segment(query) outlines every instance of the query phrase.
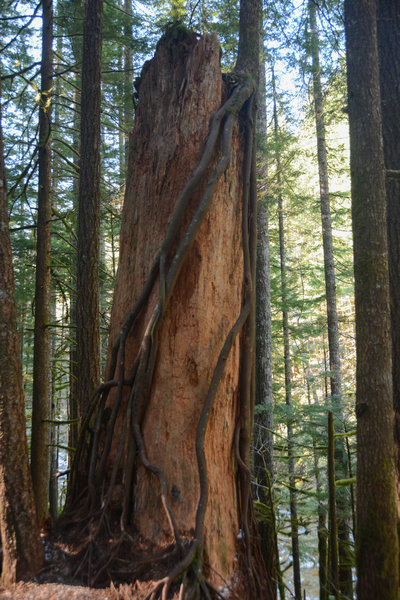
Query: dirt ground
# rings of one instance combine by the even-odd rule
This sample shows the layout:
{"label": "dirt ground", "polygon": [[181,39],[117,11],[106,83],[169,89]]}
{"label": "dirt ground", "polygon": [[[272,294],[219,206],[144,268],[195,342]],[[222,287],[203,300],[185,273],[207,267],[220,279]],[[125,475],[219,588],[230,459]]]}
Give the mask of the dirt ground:
{"label": "dirt ground", "polygon": [[91,588],[82,586],[57,583],[49,583],[21,582],[7,590],[0,588],[0,600],[93,600],[142,600],[148,595],[152,588],[152,584],[148,582],[137,582],[133,585],[122,584],[116,587],[111,584],[108,588],[100,589]]}
{"label": "dirt ground", "polygon": [[87,600],[92,599],[113,600],[120,597],[118,592],[109,589],[97,589],[53,583],[54,584],[28,583],[19,583],[11,589],[0,591],[0,600],[16,600]]}
{"label": "dirt ground", "polygon": [[[43,540],[45,555],[45,563],[43,568],[32,581],[20,582],[7,589],[0,587],[0,600],[91,600],[145,600],[153,589],[155,582],[162,578],[165,573],[156,569],[148,574],[147,580],[137,580],[132,584],[118,582],[121,578],[118,570],[109,572],[108,582],[103,581],[103,588],[100,581],[98,588],[85,586],[86,576],[80,566],[86,564],[78,547],[70,544],[57,536],[45,536]],[[120,558],[125,568],[125,575],[133,572],[132,553],[127,550],[123,558]]]}
{"label": "dirt ground", "polygon": [[0,588],[0,600],[107,600],[141,600],[147,596],[152,586],[149,582],[141,583],[137,583],[133,585],[122,584],[117,587],[112,585],[103,589],[98,589],[86,587],[79,585],[73,585],[58,583],[47,583],[21,582],[7,590]]}

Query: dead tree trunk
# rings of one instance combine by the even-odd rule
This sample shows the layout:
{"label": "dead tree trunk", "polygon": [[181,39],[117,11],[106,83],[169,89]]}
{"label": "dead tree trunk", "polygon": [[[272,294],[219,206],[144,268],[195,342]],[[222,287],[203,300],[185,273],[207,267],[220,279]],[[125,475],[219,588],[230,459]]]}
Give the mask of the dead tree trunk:
{"label": "dead tree trunk", "polygon": [[[254,208],[248,198],[254,197],[253,161],[254,137],[248,128],[254,85],[243,73],[234,74],[225,85],[219,67],[219,47],[216,37],[197,37],[178,25],[163,37],[154,59],[146,65],[140,82],[138,106],[130,154],[121,233],[119,265],[111,323],[110,344],[106,378],[93,421],[92,451],[85,464],[84,443],[78,449],[69,505],[74,504],[83,477],[89,470],[89,515],[101,504],[101,515],[106,511],[119,517],[122,534],[139,534],[154,550],[172,542],[181,559],[168,576],[156,585],[154,592],[166,598],[173,581],[183,573],[181,598],[191,597],[195,587],[208,599],[210,586],[250,599],[273,597],[255,534],[250,491],[249,450],[254,368],[254,330],[249,317],[254,306]],[[194,573],[204,572],[208,583],[201,577],[193,580]]]}

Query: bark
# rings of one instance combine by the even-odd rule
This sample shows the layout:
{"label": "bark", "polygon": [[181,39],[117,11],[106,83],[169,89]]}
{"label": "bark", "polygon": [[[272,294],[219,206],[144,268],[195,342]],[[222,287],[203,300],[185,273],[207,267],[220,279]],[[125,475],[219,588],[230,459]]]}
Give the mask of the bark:
{"label": "bark", "polygon": [[1,584],[7,586],[20,579],[32,577],[41,567],[43,560],[43,552],[36,515],[28,455],[22,383],[22,369],[16,319],[16,309],[12,260],[9,230],[6,177],[3,154],[3,143],[0,112],[0,262],[2,266],[0,270],[0,456],[0,526],[2,557]]}
{"label": "bark", "polygon": [[[265,507],[268,512],[265,519],[259,523],[261,546],[265,564],[272,576],[276,579],[277,567],[276,563],[279,559],[275,539],[275,519],[272,488],[274,479],[273,466],[273,407],[272,384],[272,338],[271,315],[270,265],[268,209],[266,190],[259,194],[257,216],[257,257],[256,280],[256,405],[263,411],[256,414],[254,428],[254,474],[256,481],[255,496]],[[258,116],[258,134],[259,138],[258,157],[258,175],[264,189],[268,168],[265,144],[266,132],[265,65],[262,61],[260,80],[260,106]]]}
{"label": "bark", "polygon": [[328,478],[329,500],[329,580],[330,592],[334,598],[339,599],[341,595],[339,585],[339,562],[338,539],[338,530],[336,504],[335,473],[335,447],[333,414],[329,411],[328,416]]}
{"label": "bark", "polygon": [[[273,406],[272,383],[272,341],[271,308],[270,269],[269,228],[269,214],[266,191],[264,190],[259,196],[257,216],[258,228],[257,242],[256,299],[257,308],[256,317],[256,404],[265,407],[259,422],[263,429],[260,433],[262,437],[264,450],[264,460],[270,476],[273,479]],[[259,143],[259,177],[264,185],[268,175],[268,162],[264,141],[266,137],[266,128],[265,71],[261,80],[260,89],[265,91],[260,101],[260,115],[258,119],[258,134],[263,141]],[[263,72],[266,67],[263,63]]]}
{"label": "bark", "polygon": [[[68,447],[74,449],[77,447],[79,426],[78,425],[79,418],[78,399],[78,382],[76,337],[77,333],[76,328],[76,294],[71,292],[70,299],[70,337],[72,341],[69,352],[69,387],[68,410],[68,420],[75,421],[69,425],[68,432]],[[74,123],[73,144],[74,148],[79,146],[79,134],[80,126],[79,119],[80,93],[76,88],[73,95],[74,101]],[[77,235],[72,238],[71,269],[70,285],[72,290],[76,290],[77,254]],[[79,179],[75,173],[72,183],[72,191],[74,207],[74,214],[78,214]],[[68,455],[69,466],[73,460],[73,453],[71,450]],[[80,78],[75,77],[75,83],[79,90],[81,84]],[[75,156],[74,163],[79,168],[79,159]],[[76,63],[79,57],[74,54]],[[76,228],[76,219],[74,225]]]}
{"label": "bark", "polygon": [[[78,396],[78,377],[76,339],[76,293],[72,293],[70,297],[70,330],[69,334],[71,339],[69,360],[70,382],[68,405],[68,418],[77,422],[71,424],[68,429],[68,447],[76,449],[78,441],[78,423],[79,419]],[[82,66],[82,55],[83,47],[81,35],[77,35],[76,22],[82,22],[84,18],[84,7],[80,0],[74,0],[71,4],[71,11],[76,17],[65,25],[69,26],[68,35],[72,50],[74,64]],[[73,89],[73,147],[78,149],[80,145],[80,120],[82,80],[80,71],[75,71],[73,78],[74,82]],[[79,152],[73,159],[75,168],[73,172],[71,185],[72,189],[73,205],[72,224],[76,232],[78,228],[77,223],[79,188],[79,171],[80,157]],[[71,289],[76,290],[77,258],[77,234],[72,238],[71,271],[70,283]],[[68,458],[70,466],[73,459],[73,452],[69,452]]]}
{"label": "bark", "polygon": [[[400,171],[400,93],[399,89],[400,73],[400,4],[394,0],[383,1],[377,2],[377,17],[378,47],[380,67],[380,84],[382,119],[384,156],[386,169]],[[391,314],[393,399],[395,415],[395,426],[394,431],[396,455],[396,477],[398,516],[400,523],[400,317],[398,309],[400,298],[400,209],[398,200],[400,196],[400,179],[392,177],[387,173],[386,186],[388,237],[390,294]]]}
{"label": "bark", "polygon": [[357,538],[356,549],[359,599],[379,598],[383,600],[398,598],[399,590],[396,496],[394,476],[393,401],[391,362],[391,344],[386,209],[385,174],[383,154],[376,21],[376,6],[373,0],[346,0],[345,5],[345,22],[347,46],[348,90],[349,109],[355,288],[357,363],[356,385],[357,443]]}
{"label": "bark", "polygon": [[39,112],[39,187],[38,196],[35,304],[32,415],[31,460],[32,478],[38,516],[41,520],[48,512],[50,454],[49,450],[50,384],[50,303],[51,285],[50,262],[51,240],[51,104],[53,81],[53,53],[52,49],[53,39],[53,9],[52,0],[46,0],[43,4],[41,83],[41,94]]}
{"label": "bark", "polygon": [[[239,206],[227,201],[229,195],[238,197],[241,182],[236,133],[234,164],[230,166],[223,189],[216,193],[212,208],[202,227],[179,280],[172,303],[159,334],[159,356],[150,402],[142,428],[150,462],[161,467],[168,482],[169,493],[179,530],[188,536],[193,530],[199,489],[193,435],[213,369],[224,340],[242,300],[241,275],[243,267],[240,243],[241,211]],[[147,99],[138,109],[120,239],[120,257],[111,324],[111,339],[115,338],[127,313],[141,290],[153,259],[161,244],[175,201],[175,190],[182,189],[200,157],[201,145],[207,134],[210,116],[220,105],[222,98],[221,78],[217,70],[219,51],[215,40],[201,40],[187,64],[180,59],[176,49],[160,48],[158,62],[153,64],[140,86],[140,94]],[[214,570],[228,580],[236,569],[233,560],[237,550],[237,537],[240,527],[235,486],[235,471],[233,463],[224,469],[231,460],[238,381],[234,373],[239,371],[239,346],[237,341],[233,349],[219,393],[218,404],[212,414],[206,443],[210,482],[210,500],[205,529],[207,556]],[[159,545],[170,537],[169,527],[160,503],[159,490],[143,467],[139,467],[134,495],[137,526],[142,535]],[[138,341],[132,339],[126,349],[126,364],[133,365]],[[153,298],[147,311],[150,315],[155,304]],[[238,174],[235,178],[231,171],[235,166]],[[224,464],[215,457],[224,457]],[[176,62],[171,63],[171,52]]]}
{"label": "bark", "polygon": [[[328,164],[326,142],[326,134],[320,60],[319,55],[319,39],[317,19],[317,8],[315,0],[309,0],[308,7],[310,22],[310,50],[312,61],[313,91],[319,176],[324,265],[328,335],[330,378],[331,395],[337,418],[336,423],[336,428],[339,433],[343,433],[342,382],[340,352],[340,343],[336,296],[336,284],[329,186]],[[339,544],[339,586],[342,593],[349,598],[353,598],[353,593],[348,515],[348,490],[344,487],[337,491],[337,520]],[[348,468],[344,437],[338,437],[335,442],[335,466],[339,479],[344,479],[348,477]]]}
{"label": "bark", "polygon": [[133,40],[131,14],[132,16],[132,0],[124,0],[124,10],[126,14],[126,19],[124,27],[124,35],[125,39],[124,52],[124,104],[123,109],[124,113],[125,149],[125,171],[127,166],[129,146],[129,134],[131,133],[133,126],[133,70],[133,52],[131,46]]}
{"label": "bark", "polygon": [[235,69],[236,72],[243,73],[257,81],[259,76],[260,34],[260,4],[259,0],[241,0],[240,5],[239,38],[237,63]]}
{"label": "bark", "polygon": [[[320,600],[329,600],[328,579],[328,557],[327,548],[328,534],[326,525],[327,509],[322,499],[323,487],[321,479],[318,453],[317,448],[317,440],[313,437],[312,443],[313,445],[313,459],[316,487],[316,491],[318,502],[318,523],[317,527],[318,545],[318,560],[319,582],[319,594]],[[308,404],[311,405],[311,393],[315,404],[318,405],[318,397],[316,391],[312,387],[312,376],[308,365],[307,364],[306,374],[307,392]]]}
{"label": "bark", "polygon": [[[54,326],[57,320],[57,293],[53,286],[51,293],[50,319],[52,326],[50,333],[50,343],[51,365],[50,372],[51,376],[50,395],[50,408],[49,417],[52,421],[49,425],[50,460],[49,461],[49,513],[52,518],[56,519],[58,515],[58,507],[59,501],[57,471],[58,473],[58,447],[59,427],[55,424],[59,411],[59,396],[57,392],[57,379],[55,361],[57,354],[57,336]],[[52,190],[55,198],[58,192],[58,166],[56,161],[53,161],[53,167]],[[56,107],[54,117],[54,126],[57,131],[59,125],[58,112]],[[59,92],[59,84],[56,84],[56,96]]]}
{"label": "bark", "polygon": [[269,235],[268,208],[265,201],[258,204],[258,234],[257,257],[257,320],[256,355],[257,359],[256,366],[256,404],[262,411],[256,419],[256,434],[260,444],[256,446],[256,452],[261,451],[263,456],[262,465],[267,469],[269,476],[273,479],[273,409],[272,386],[272,344],[271,323],[269,253]]}
{"label": "bark", "polygon": [[77,400],[80,423],[87,413],[91,398],[100,381],[100,336],[99,289],[100,231],[100,121],[103,0],[86,0],[83,39],[82,67],[81,120],[80,169],[78,207],[78,241],[77,274],[76,319]]}
{"label": "bark", "polygon": [[[289,329],[289,318],[287,308],[287,280],[286,257],[285,237],[283,207],[283,199],[281,189],[281,167],[278,143],[278,133],[279,129],[276,96],[275,78],[273,74],[273,86],[274,102],[273,106],[274,132],[274,138],[276,146],[276,163],[278,191],[279,235],[280,266],[281,278],[282,322],[284,349],[285,398],[287,407],[292,407],[291,380],[290,334]],[[289,419],[287,423],[287,436],[290,506],[291,535],[293,566],[294,596],[296,600],[302,600],[299,545],[296,483],[294,451],[294,434],[292,421]]]}
{"label": "bark", "polygon": [[[243,441],[251,435],[244,430],[252,415],[247,374],[252,375],[254,351],[250,353],[250,369],[240,368],[241,356],[253,332],[243,329],[253,302],[248,293],[254,275],[248,270],[243,278],[244,262],[248,269],[255,264],[247,243],[249,215],[247,202],[241,205],[252,186],[251,163],[246,162],[242,148],[253,149],[254,137],[249,135],[244,120],[234,127],[231,139],[226,137],[211,150],[223,114],[223,130],[227,132],[244,100],[250,96],[252,87],[238,85],[239,96],[230,95],[230,110],[219,109],[226,96],[219,65],[219,48],[215,36],[198,38],[179,26],[172,29],[158,45],[156,56],[144,68],[139,89],[139,101],[132,138],[121,231],[119,264],[112,314],[107,376],[110,380],[116,371],[121,392],[111,393],[98,418],[99,460],[93,455],[88,478],[92,501],[100,500],[100,489],[105,489],[104,501],[120,515],[123,531],[134,529],[156,549],[174,540],[178,548],[184,539],[193,542],[182,563],[185,570],[195,559],[198,551],[207,579],[229,597],[246,592],[248,598],[273,598],[256,541],[249,494],[247,457],[242,452]],[[132,329],[126,317],[139,298],[144,298]],[[253,571],[258,573],[258,584],[251,583]],[[177,263],[184,250],[186,261]]]}
{"label": "bark", "polygon": [[[58,515],[59,498],[58,481],[57,475],[58,471],[58,459],[59,427],[54,423],[50,423],[50,454],[49,477],[49,513],[54,520]],[[50,419],[55,422],[59,414],[59,398],[57,392],[57,385],[55,367],[51,371],[51,386]],[[53,291],[51,301],[51,322],[55,324],[57,317],[57,294]],[[56,357],[57,348],[55,331],[52,331],[50,347],[52,360]],[[53,190],[57,194],[57,188],[55,184]]]}
{"label": "bark", "polygon": [[[57,391],[57,370],[55,366],[57,354],[57,334],[54,325],[57,320],[57,292],[54,286],[52,286],[51,295],[50,318],[52,326],[50,334],[51,371],[50,406],[50,417],[53,422],[50,425],[50,457],[49,480],[49,510],[50,516],[54,519],[58,517],[59,497],[59,490],[57,474],[58,470],[59,448],[58,449],[59,437],[59,428],[54,422],[57,418],[59,414],[59,395]],[[55,203],[53,199],[58,198],[60,177],[60,161],[56,155],[53,159],[52,180],[53,208]],[[53,119],[54,127],[55,131],[59,131],[61,123],[60,107],[57,103],[54,108]],[[61,81],[60,77],[56,77],[55,84],[55,97],[58,98],[61,93]],[[56,44],[56,51],[58,56],[62,56],[62,39],[58,36]],[[60,64],[58,59],[55,60],[55,71],[57,72]],[[64,322],[64,303],[62,317]]]}

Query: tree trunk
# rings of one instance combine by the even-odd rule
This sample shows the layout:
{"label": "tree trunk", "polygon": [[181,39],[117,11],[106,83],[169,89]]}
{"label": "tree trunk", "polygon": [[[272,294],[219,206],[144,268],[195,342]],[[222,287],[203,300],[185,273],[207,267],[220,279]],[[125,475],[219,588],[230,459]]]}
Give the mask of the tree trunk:
{"label": "tree trunk", "polygon": [[[322,498],[323,492],[323,485],[321,480],[320,471],[319,458],[317,450],[317,441],[314,436],[312,440],[313,450],[313,462],[316,486],[316,492],[318,503],[318,523],[317,527],[318,547],[318,560],[319,582],[319,596],[320,600],[329,600],[328,579],[328,555],[327,550],[328,534],[326,524],[327,510],[324,502]],[[318,397],[316,391],[312,387],[312,376],[308,364],[305,372],[307,389],[308,406],[311,406],[311,394],[313,397],[314,405],[318,407]]]}
{"label": "tree trunk", "polygon": [[357,541],[356,546],[359,600],[374,598],[392,600],[399,597],[398,550],[396,500],[394,473],[393,404],[387,238],[385,172],[383,156],[376,21],[376,6],[374,0],[346,0],[345,5],[345,26],[346,30],[350,135],[356,321],[357,373],[356,377],[357,451]]}
{"label": "tree trunk", "polygon": [[[256,301],[257,310],[256,317],[256,404],[265,408],[257,421],[263,429],[260,433],[264,455],[264,463],[272,479],[273,477],[273,407],[272,384],[272,338],[271,315],[270,264],[269,235],[269,216],[267,194],[265,191],[259,194],[257,217],[258,227],[257,244]],[[258,133],[263,142],[259,144],[259,177],[264,185],[268,175],[268,168],[266,152],[266,117],[258,117]],[[260,79],[260,89],[264,91],[260,101],[260,113],[265,115],[266,109],[265,94],[265,73]],[[263,64],[263,72],[265,69],[265,64]]]}
{"label": "tree trunk", "polygon": [[124,10],[126,14],[125,18],[124,31],[125,44],[124,45],[124,58],[123,62],[124,66],[124,101],[123,108],[124,116],[123,123],[125,144],[125,151],[124,172],[126,171],[129,147],[129,134],[131,133],[133,126],[133,78],[133,53],[131,44],[133,40],[132,25],[132,0],[124,0]]}
{"label": "tree trunk", "polygon": [[333,414],[330,410],[328,413],[328,480],[329,502],[329,557],[328,561],[329,573],[329,583],[330,593],[335,599],[339,600],[341,596],[339,585],[339,563],[338,540],[338,529],[337,522],[336,499],[335,472],[335,447]]}
{"label": "tree trunk", "polygon": [[[235,322],[242,299],[241,208],[239,204],[242,170],[237,130],[233,139],[234,151],[225,179],[215,193],[210,211],[201,227],[175,289],[174,296],[159,332],[157,367],[142,429],[150,462],[161,468],[168,483],[169,495],[179,531],[187,536],[193,531],[199,488],[193,435],[219,353],[229,330]],[[222,98],[222,80],[218,71],[219,49],[215,39],[203,39],[195,45],[189,58],[183,57],[178,47],[160,46],[158,58],[150,67],[140,86],[142,104],[138,109],[122,223],[120,257],[111,326],[111,341],[119,332],[125,316],[137,298],[164,237],[176,199],[176,190],[181,189],[198,162],[212,113],[219,108]],[[235,415],[238,409],[238,381],[240,346],[237,338],[227,362],[216,405],[211,415],[205,444],[209,476],[209,503],[205,525],[205,547],[210,566],[227,581],[238,568],[233,561],[240,544],[237,539],[241,527],[236,487],[236,469],[232,454],[235,430]],[[136,525],[142,535],[159,545],[169,539],[170,531],[160,501],[160,492],[151,475],[140,465],[133,494]],[[138,340],[127,340],[125,363],[133,366],[138,349]],[[154,298],[149,304],[147,320],[154,308]],[[152,123],[152,137],[147,138]]]}
{"label": "tree trunk", "polygon": [[[59,397],[57,393],[56,370],[54,365],[55,361],[57,348],[56,339],[56,333],[52,331],[50,347],[51,353],[51,357],[54,362],[51,371],[51,386],[50,419],[53,421],[50,425],[49,439],[50,443],[49,485],[49,513],[52,518],[56,519],[58,515],[59,496],[58,491],[58,481],[57,477],[58,467],[58,457],[59,427],[54,423],[57,419],[59,415]],[[55,323],[57,319],[57,295],[53,289],[51,301],[51,322]],[[53,190],[56,195],[57,189],[53,179]]]}
{"label": "tree trunk", "polygon": [[[336,284],[330,201],[328,167],[323,95],[321,80],[321,69],[319,55],[319,39],[317,19],[317,8],[315,0],[309,0],[308,7],[310,20],[311,38],[310,50],[312,59],[313,93],[316,130],[319,176],[324,264],[329,350],[330,384],[332,401],[336,414],[336,428],[339,433],[343,433],[342,384],[339,330],[336,297]],[[353,593],[350,544],[348,518],[349,495],[347,488],[343,487],[337,490],[337,518],[339,553],[339,589],[346,598],[353,598]],[[339,479],[344,479],[348,477],[348,467],[344,437],[338,437],[335,442],[335,468]]]}
{"label": "tree trunk", "polygon": [[0,265],[0,356],[0,524],[2,559],[1,584],[7,586],[20,579],[32,577],[41,567],[43,560],[43,550],[39,534],[29,465],[22,383],[22,370],[16,320],[16,311],[13,270],[9,229],[6,177],[3,154],[3,143],[0,111]]}
{"label": "tree trunk", "polygon": [[31,459],[32,480],[39,520],[48,514],[50,453],[49,448],[50,439],[49,432],[50,404],[50,306],[51,284],[50,262],[51,238],[51,102],[53,83],[53,9],[52,0],[45,0],[43,4],[41,83],[41,92],[39,112],[39,184],[38,199],[36,268],[33,379],[32,414]]}
{"label": "tree trunk", "polygon": [[[281,169],[280,159],[278,147],[278,133],[279,127],[277,109],[275,78],[273,73],[273,93],[274,99],[273,108],[274,130],[274,139],[276,147],[276,163],[278,190],[279,238],[280,264],[281,279],[282,319],[284,350],[285,398],[287,407],[292,407],[291,380],[291,367],[289,325],[287,306],[287,280],[286,255],[284,225],[283,208],[283,201],[281,189],[281,179],[280,175]],[[287,438],[289,481],[291,533],[293,568],[294,596],[296,600],[302,600],[299,545],[298,528],[297,499],[295,469],[293,430],[293,422],[289,419],[287,423]]]}
{"label": "tree trunk", "polygon": [[77,368],[76,372],[77,382],[76,388],[79,417],[81,424],[88,411],[91,397],[100,380],[100,332],[99,287],[100,233],[100,118],[103,0],[86,0],[83,39],[82,66],[81,121],[80,170],[78,208],[78,247],[77,270],[76,325],[76,339],[77,343],[76,354]]}
{"label": "tree trunk", "polygon": [[[68,428],[68,447],[73,449],[77,447],[78,440],[79,422],[78,374],[76,330],[76,293],[72,292],[70,296],[70,330],[69,335],[71,340],[69,361],[70,381],[68,404],[68,418],[73,421]],[[72,146],[76,149],[80,148],[80,122],[82,81],[81,72],[77,70],[73,77],[73,121]],[[71,184],[73,202],[72,225],[77,232],[78,224],[79,172],[80,156],[79,150],[73,157],[74,165]],[[82,56],[83,46],[81,36],[77,36],[73,24],[68,35],[72,50],[74,63],[82,66]],[[77,252],[78,238],[76,234],[72,239],[72,248],[70,270],[70,285],[72,290],[76,290],[77,284]],[[74,13],[78,22],[84,21],[84,8],[80,0],[74,0],[71,4],[71,9]],[[73,460],[73,451],[68,452],[69,467]]]}
{"label": "tree trunk", "polygon": [[[265,507],[267,513],[259,525],[261,548],[266,566],[273,579],[277,581],[277,563],[279,556],[275,541],[276,534],[275,517],[273,502],[273,422],[272,373],[272,339],[271,316],[270,263],[268,209],[267,192],[259,193],[257,216],[257,257],[256,280],[256,404],[261,412],[256,413],[254,428],[254,476],[256,480],[255,496]],[[260,84],[258,122],[258,158],[259,168],[258,177],[264,187],[267,178],[266,123],[265,74],[265,62],[262,60],[260,72]]]}
{"label": "tree trunk", "polygon": [[[99,502],[101,489],[106,481],[104,502],[119,513],[124,532],[133,524],[140,536],[157,549],[174,540],[177,547],[191,543],[179,567],[185,572],[192,564],[204,571],[208,580],[229,598],[235,593],[251,599],[273,597],[257,544],[251,510],[248,462],[249,448],[242,453],[242,441],[251,437],[244,429],[252,416],[249,375],[252,375],[254,354],[248,346],[251,328],[241,335],[254,300],[249,293],[253,280],[254,256],[250,255],[248,238],[249,206],[243,202],[252,186],[250,159],[255,137],[248,135],[245,119],[231,129],[241,106],[250,97],[253,87],[237,75],[238,84],[222,109],[227,93],[219,68],[219,49],[216,37],[197,38],[178,25],[163,37],[154,59],[147,64],[142,74],[134,133],[131,146],[121,233],[119,266],[111,321],[107,379],[120,388],[101,400],[88,479],[93,507]],[[193,583],[182,577],[182,597],[189,597]],[[252,360],[245,373],[243,351]],[[172,579],[160,584],[166,595]],[[221,125],[224,131],[222,142],[217,136]]]}
{"label": "tree trunk", "polygon": [[[73,291],[70,295],[70,317],[69,321],[70,327],[70,337],[71,341],[69,353],[69,386],[68,409],[68,419],[72,421],[68,429],[68,447],[72,449],[76,449],[78,442],[79,420],[78,395],[78,387],[77,348],[76,338],[77,334],[76,327],[76,295]],[[75,84],[78,89],[74,89],[73,98],[74,99],[73,144],[74,148],[79,146],[80,112],[80,96],[79,89],[82,79],[75,77]],[[72,246],[70,270],[70,285],[71,289],[76,291],[77,255],[77,234],[72,239]],[[72,183],[72,191],[74,211],[75,216],[78,211],[79,181],[77,173],[74,173]],[[68,452],[68,461],[70,467],[72,465],[74,450]],[[79,171],[79,157],[75,156],[74,163]],[[76,227],[76,216],[72,224]],[[74,54],[76,62],[78,57]]]}
{"label": "tree trunk", "polygon": [[[400,172],[400,92],[399,88],[400,74],[400,4],[395,0],[377,1],[377,17],[378,47],[380,67],[380,84],[382,119],[384,157],[386,170]],[[398,309],[400,301],[400,209],[399,203],[400,191],[400,177],[394,177],[387,172],[386,185],[389,267],[391,315],[392,349],[393,400],[395,415],[395,426],[394,430],[396,455],[396,477],[398,518],[400,524],[400,314]]]}

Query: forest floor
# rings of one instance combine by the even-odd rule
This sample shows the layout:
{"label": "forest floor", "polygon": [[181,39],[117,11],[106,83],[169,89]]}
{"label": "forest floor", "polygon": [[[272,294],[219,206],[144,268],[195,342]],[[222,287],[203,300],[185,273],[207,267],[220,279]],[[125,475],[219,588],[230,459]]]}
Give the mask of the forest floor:
{"label": "forest floor", "polygon": [[73,599],[80,600],[98,599],[107,600],[113,600],[121,597],[117,590],[115,596],[113,590],[109,589],[96,589],[79,586],[74,586],[58,583],[46,584],[42,584],[31,582],[21,582],[9,589],[0,591],[0,600],[67,600]]}
{"label": "forest floor", "polygon": [[[109,544],[99,544],[96,552],[90,553],[88,559],[87,544],[83,547],[71,542],[71,537],[66,541],[65,537],[45,535],[43,541],[45,552],[45,564],[41,571],[31,580],[18,583],[7,589],[0,587],[0,600],[140,600],[145,600],[151,592],[155,583],[165,575],[165,569],[167,565],[151,568],[146,574],[145,580],[138,579],[133,583],[121,583],[121,569],[112,572],[105,568],[107,581],[99,581],[99,587],[92,587],[86,584],[82,566],[87,568],[88,562],[95,565],[101,554],[103,564],[108,562],[108,556],[113,553]],[[128,573],[135,572],[134,564],[138,565],[137,558],[141,555],[142,561],[147,552],[141,544],[135,551],[130,547],[122,545],[116,561],[123,564],[124,575],[122,579],[128,580]],[[143,560],[143,565],[149,563]],[[117,578],[112,576],[117,573]],[[173,596],[178,598],[178,593]]]}

